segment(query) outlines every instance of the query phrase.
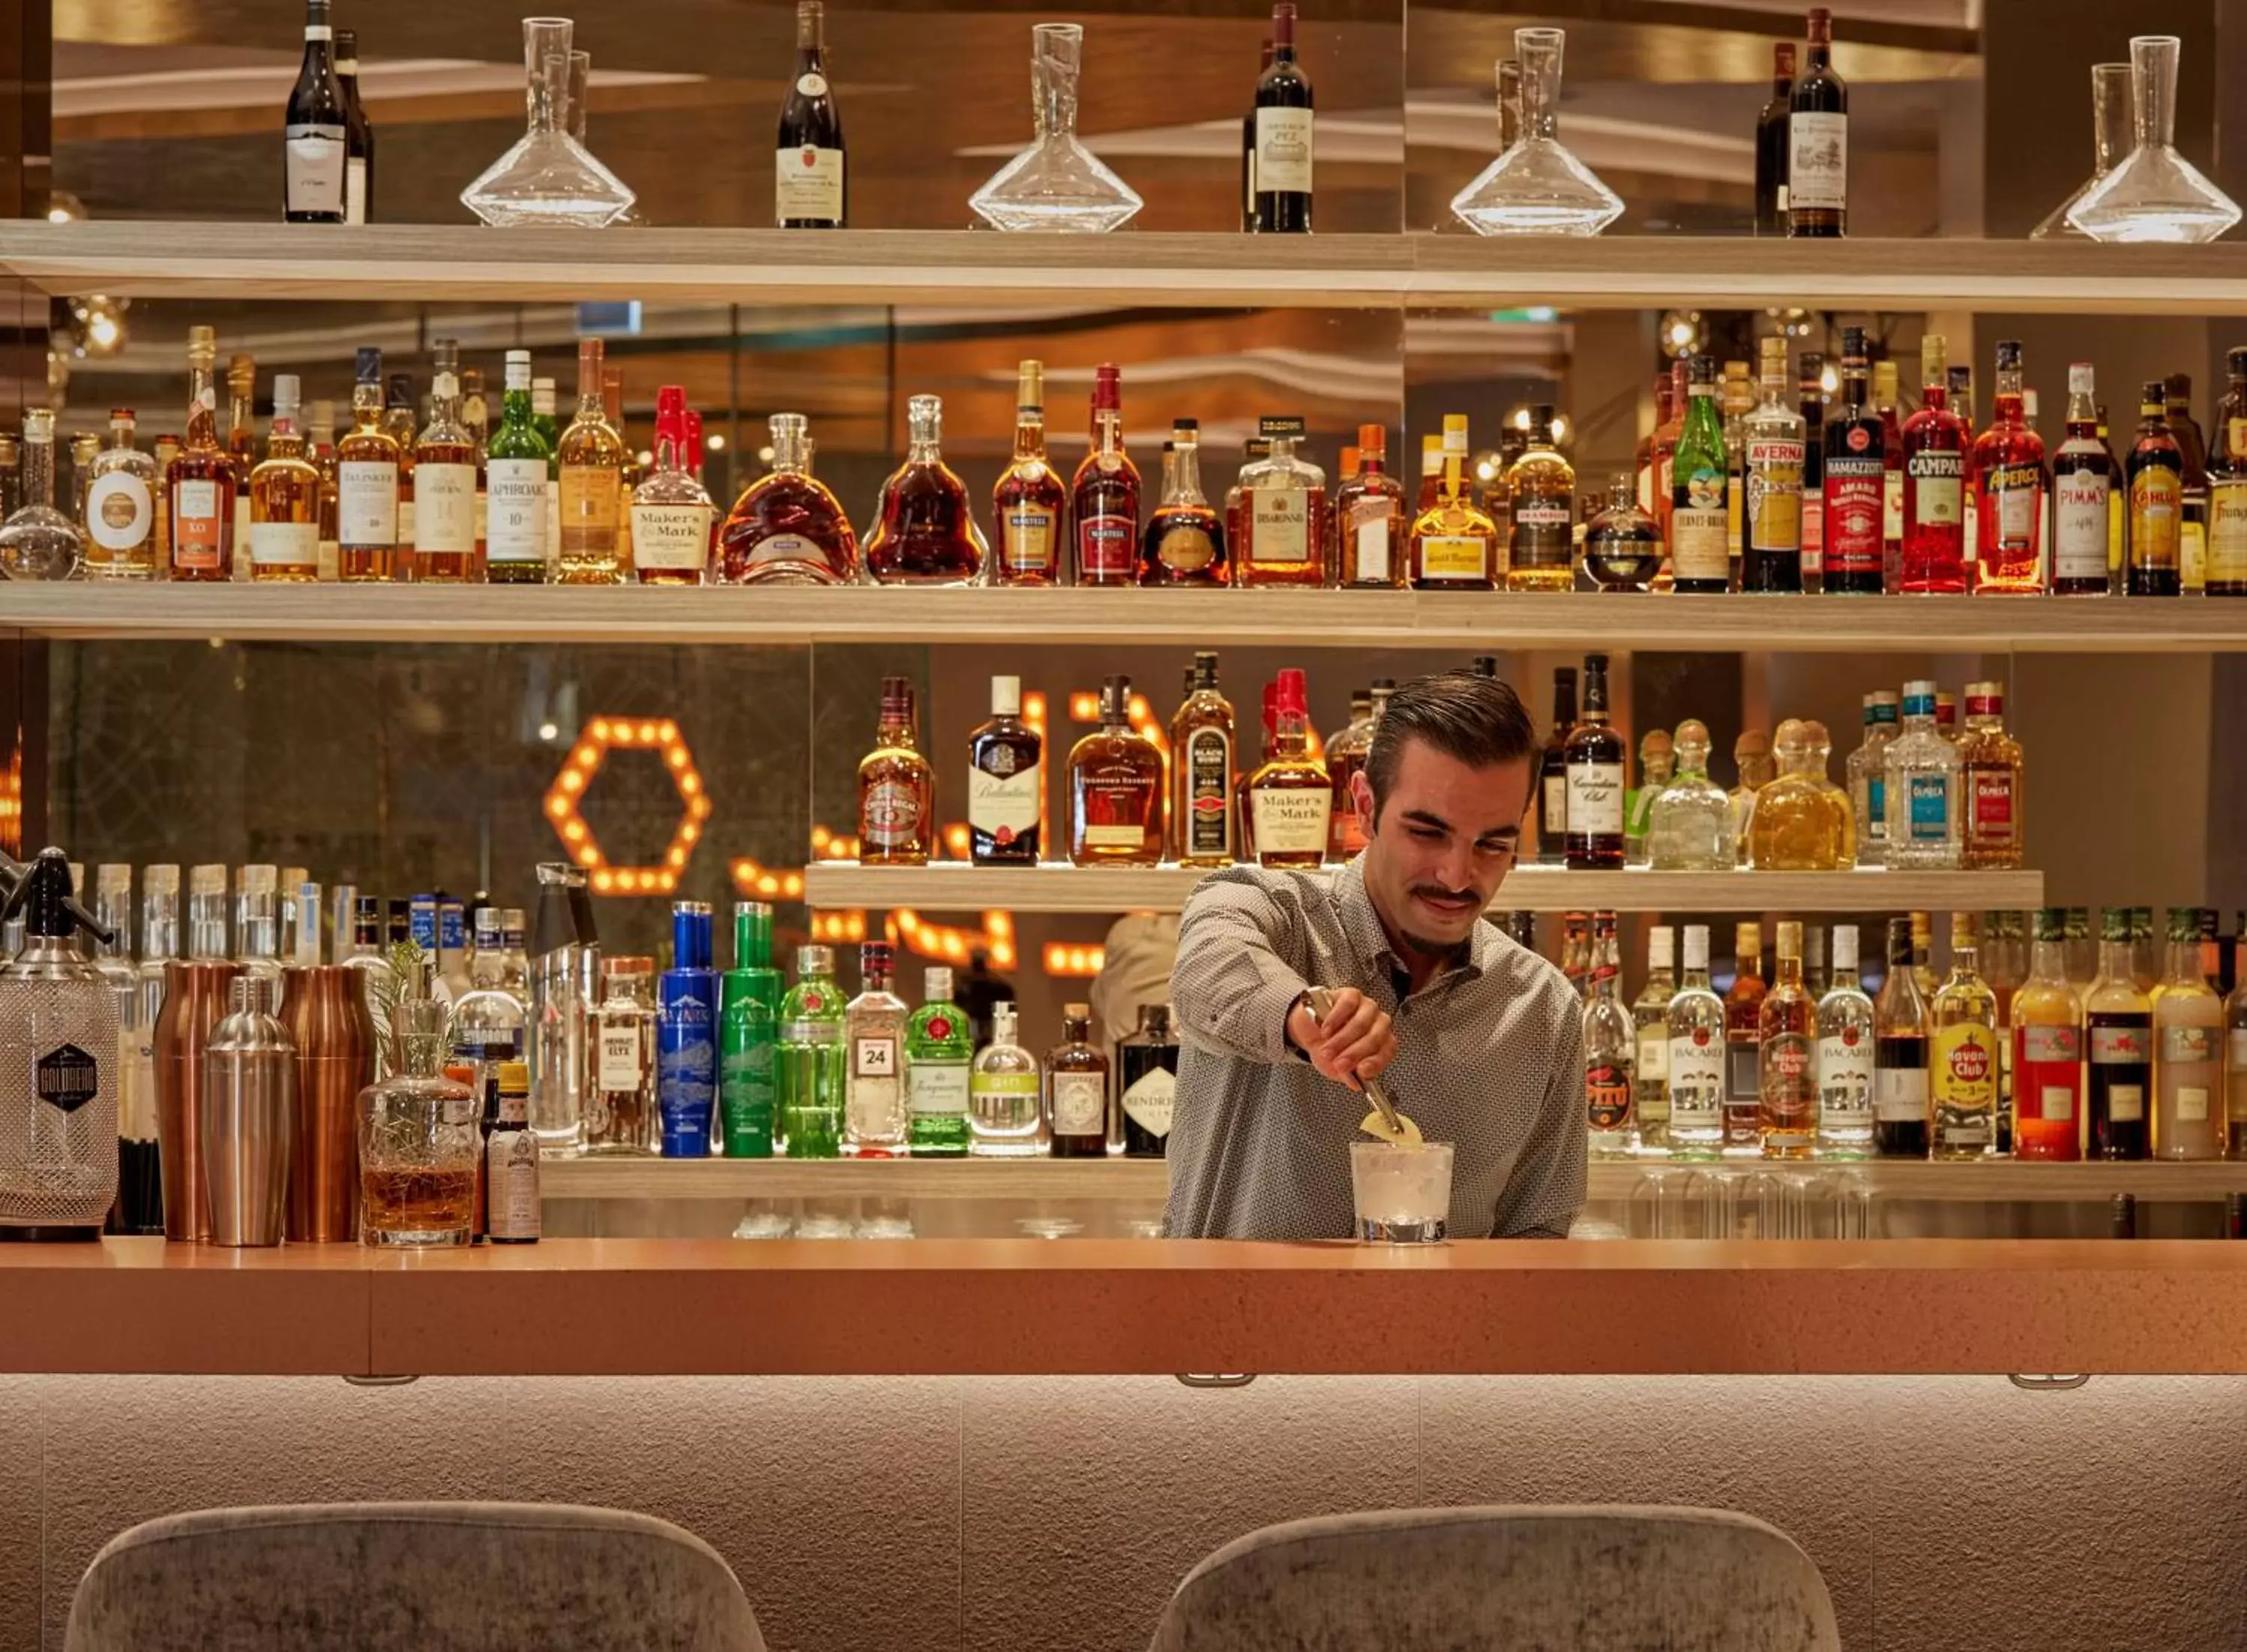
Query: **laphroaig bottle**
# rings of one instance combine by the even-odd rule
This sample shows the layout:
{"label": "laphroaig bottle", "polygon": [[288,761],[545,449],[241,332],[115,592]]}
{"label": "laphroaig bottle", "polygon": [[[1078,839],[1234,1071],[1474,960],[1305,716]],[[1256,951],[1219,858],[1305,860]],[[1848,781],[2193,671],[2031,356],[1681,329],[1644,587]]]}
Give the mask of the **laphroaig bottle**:
{"label": "laphroaig bottle", "polygon": [[1981,1158],[1994,1151],[1999,1068],[1995,995],[1977,972],[1977,921],[1973,914],[1957,911],[1951,918],[1952,973],[1935,995],[1929,1067],[1935,1130],[1929,1156],[1936,1159]]}
{"label": "laphroaig bottle", "polygon": [[974,1055],[973,1027],[963,1010],[953,1001],[953,972],[946,966],[930,966],[924,975],[924,1004],[908,1018],[905,1034],[908,1150],[912,1157],[956,1157],[966,1155],[970,1143],[970,1077]]}
{"label": "laphroaig bottle", "polygon": [[782,1007],[777,1052],[777,1096],[787,1156],[792,1158],[832,1158],[840,1157],[847,1065],[844,1036],[845,1001],[833,978],[833,949],[825,945],[804,945],[796,950],[797,984],[786,995]]}
{"label": "laphroaig bottle", "polygon": [[496,1078],[496,1109],[485,1142],[484,1183],[488,1205],[487,1237],[494,1244],[534,1243],[541,1237],[543,1227],[539,1146],[529,1122],[529,1068],[523,1062],[502,1062]]}
{"label": "laphroaig bottle", "polygon": [[974,1057],[970,1081],[971,1151],[978,1157],[1017,1157],[1044,1154],[1048,1145],[1041,1102],[1040,1071],[1037,1058],[1017,1042],[1017,1012],[1014,1002],[1003,1001],[993,1006],[993,1041]]}
{"label": "laphroaig bottle", "polygon": [[659,981],[657,1027],[658,1097],[663,1156],[691,1158],[708,1156],[716,1104],[719,995],[713,954],[713,916],[708,902],[680,901],[673,906],[673,963]]}
{"label": "laphroaig bottle", "polygon": [[536,425],[531,399],[530,352],[523,349],[507,352],[502,423],[488,437],[486,464],[486,577],[489,583],[543,584],[550,577],[549,474],[554,455]]}
{"label": "laphroaig bottle", "polygon": [[905,1154],[907,1136],[903,1039],[907,1007],[891,989],[895,954],[886,941],[868,941],[860,949],[862,991],[846,1006],[844,1031],[850,1055],[845,1092],[845,1152],[857,1157],[898,1157]]}
{"label": "laphroaig bottle", "polygon": [[2153,991],[2151,1004],[2154,1041],[2153,1155],[2162,1160],[2221,1159],[2225,1152],[2225,1121],[2223,1095],[2222,1002],[2203,973],[2197,909],[2172,907],[2168,914],[2168,954],[2167,972]]}
{"label": "laphroaig bottle", "polygon": [[2149,1000],[2134,980],[2129,908],[2108,907],[2102,915],[2099,973],[2085,998],[2087,1052],[2086,1098],[2088,1156],[2096,1159],[2131,1160],[2146,1158],[2149,1151],[2148,1100],[2152,1085],[2153,1031]]}
{"label": "laphroaig bottle", "polygon": [[1875,1007],[1860,985],[1858,929],[1853,925],[1837,925],[1832,932],[1832,983],[1817,1005],[1819,1103],[1816,1153],[1821,1158],[1861,1158],[1873,1151],[1875,1051]]}
{"label": "laphroaig bottle", "polygon": [[773,908],[762,902],[738,902],[734,909],[734,967],[726,972],[721,982],[720,1067],[720,1110],[726,1157],[768,1157],[773,1154],[776,1126],[775,1061],[781,1002],[785,992],[782,973],[770,965]]}
{"label": "laphroaig bottle", "polygon": [[2083,1123],[2083,1006],[2065,973],[2066,909],[2048,906],[2036,911],[2029,974],[2012,996],[2010,1015],[2012,1041],[2013,1153],[2020,1159],[2075,1160],[2080,1157],[2080,1138]]}
{"label": "laphroaig bottle", "polygon": [[1686,925],[1683,943],[1684,978],[1664,1015],[1668,1046],[1666,1063],[1670,1118],[1668,1134],[1671,1157],[1683,1159],[1715,1159],[1724,1142],[1725,1024],[1725,1006],[1711,988],[1709,977],[1709,928],[1704,925]]}

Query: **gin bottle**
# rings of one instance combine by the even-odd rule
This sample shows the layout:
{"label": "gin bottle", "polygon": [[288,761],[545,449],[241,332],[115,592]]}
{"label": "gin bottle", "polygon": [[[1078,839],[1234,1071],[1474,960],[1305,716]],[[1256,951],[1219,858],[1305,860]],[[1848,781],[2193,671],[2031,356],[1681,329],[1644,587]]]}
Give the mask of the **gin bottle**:
{"label": "gin bottle", "polygon": [[805,945],[796,949],[797,983],[782,1001],[777,1055],[777,1097],[787,1156],[792,1158],[833,1158],[840,1157],[846,1087],[845,1002],[833,978],[833,951],[826,945]]}
{"label": "gin bottle", "polygon": [[1935,722],[1935,684],[1918,679],[1906,685],[1903,701],[1903,732],[1888,746],[1883,802],[1887,815],[1886,864],[1892,868],[1956,869],[1962,855],[1959,807],[1962,761],[1957,747],[1940,735]]}
{"label": "gin bottle", "polygon": [[1108,1150],[1110,1073],[1109,1059],[1090,1042],[1091,1012],[1088,1004],[1070,1002],[1063,1009],[1062,1041],[1048,1053],[1044,1077],[1046,1094],[1045,1113],[1051,1137],[1051,1151],[1055,1157],[1105,1157]]}
{"label": "gin bottle", "polygon": [[524,1060],[527,1007],[520,997],[503,985],[506,960],[500,910],[486,906],[477,908],[475,921],[475,950],[471,969],[471,988],[454,1004],[452,1020],[452,1046],[454,1055],[472,1064],[477,1094],[488,1104],[495,1096],[501,1064]]}
{"label": "gin bottle", "polygon": [[1670,1155],[1680,1159],[1714,1160],[1723,1147],[1725,1082],[1725,1015],[1724,1004],[1711,986],[1709,973],[1709,927],[1690,924],[1684,929],[1682,986],[1669,1004],[1663,1021],[1668,1044],[1666,1064]]}
{"label": "gin bottle", "polygon": [[969,1116],[970,1078],[974,1055],[972,1027],[962,1009],[953,1001],[953,972],[946,966],[930,966],[924,975],[924,1005],[907,1019],[905,1035],[908,1146],[912,1157],[956,1157],[968,1153],[971,1134]]}
{"label": "gin bottle", "polygon": [[1158,1159],[1165,1157],[1167,1138],[1172,1124],[1179,1047],[1168,1004],[1140,1004],[1137,1030],[1119,1041],[1117,1055],[1124,1157]]}
{"label": "gin bottle", "polygon": [[903,1039],[907,1007],[892,990],[894,953],[888,942],[865,942],[861,948],[862,991],[845,1008],[844,1034],[850,1054],[846,1089],[844,1152],[858,1157],[893,1157],[904,1156],[907,1140]]}
{"label": "gin bottle", "polygon": [[1854,925],[1839,925],[1832,932],[1832,985],[1817,1004],[1819,1110],[1816,1151],[1820,1158],[1861,1158],[1871,1155],[1873,1140],[1875,1043],[1874,1004],[1861,988],[1859,968],[1859,932]]}
{"label": "gin bottle", "polygon": [[1003,1001],[993,1006],[993,1041],[974,1056],[970,1080],[971,1152],[979,1157],[1021,1157],[1043,1154],[1048,1150],[1041,1102],[1040,1068],[1037,1058],[1017,1042],[1017,1010],[1013,1001]]}
{"label": "gin bottle", "polygon": [[1582,1012],[1589,1152],[1595,1160],[1633,1157],[1638,1147],[1638,1130],[1633,1107],[1636,1031],[1632,1016],[1621,1002],[1615,913],[1603,911],[1595,914],[1595,938],[1590,992]]}
{"label": "gin bottle", "polygon": [[1670,1150],[1670,1107],[1668,1092],[1669,1048],[1667,1014],[1676,994],[1674,931],[1668,925],[1654,925],[1649,932],[1647,981],[1630,1007],[1635,1030],[1634,1107],[1639,1128],[1641,1153],[1658,1155]]}

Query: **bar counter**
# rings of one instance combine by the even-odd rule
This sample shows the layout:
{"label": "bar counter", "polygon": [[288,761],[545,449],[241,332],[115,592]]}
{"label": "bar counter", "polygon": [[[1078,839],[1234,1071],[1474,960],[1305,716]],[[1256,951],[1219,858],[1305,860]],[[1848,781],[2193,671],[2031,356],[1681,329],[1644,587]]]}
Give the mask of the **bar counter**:
{"label": "bar counter", "polygon": [[405,1254],[340,1246],[237,1252],[116,1238],[95,1246],[0,1246],[0,1372],[393,1376],[1363,1374],[1643,1375],[2247,1374],[2247,1246],[2184,1241],[1467,1242],[1417,1250],[1316,1244],[1015,1239],[868,1241],[550,1240],[532,1246]]}

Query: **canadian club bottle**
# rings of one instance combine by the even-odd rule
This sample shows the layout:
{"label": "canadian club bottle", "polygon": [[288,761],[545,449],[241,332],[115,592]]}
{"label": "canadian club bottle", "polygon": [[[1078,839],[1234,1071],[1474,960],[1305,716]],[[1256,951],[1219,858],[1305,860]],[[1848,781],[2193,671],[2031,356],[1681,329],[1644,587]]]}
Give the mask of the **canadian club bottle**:
{"label": "canadian club bottle", "polygon": [[1594,653],[1584,657],[1582,719],[1569,735],[1563,754],[1567,792],[1566,863],[1570,870],[1620,870],[1624,864],[1624,775],[1627,750],[1624,740],[1609,724],[1606,654]]}
{"label": "canadian club bottle", "polygon": [[287,102],[284,128],[284,217],[290,222],[341,223],[346,221],[350,118],[347,100],[335,68],[329,0],[306,0],[304,54],[299,73]]}
{"label": "canadian club bottle", "polygon": [[1174,857],[1185,867],[1213,868],[1230,864],[1238,856],[1233,836],[1235,746],[1233,709],[1219,687],[1217,654],[1206,652],[1196,653],[1189,691],[1172,721],[1170,732],[1174,793],[1171,812]]}
{"label": "canadian club bottle", "polygon": [[1878,412],[1868,404],[1868,369],[1862,328],[1845,327],[1841,410],[1825,426],[1823,446],[1823,485],[1825,506],[1824,591],[1839,594],[1881,594],[1884,588],[1884,424]]}
{"label": "canadian club bottle", "polygon": [[1268,233],[1310,233],[1312,227],[1314,123],[1314,100],[1311,83],[1297,64],[1295,37],[1297,9],[1292,0],[1278,0],[1273,10],[1273,62],[1260,77],[1254,96],[1255,146],[1251,160],[1255,203],[1254,230]]}
{"label": "canadian club bottle", "polygon": [[796,65],[779,118],[775,167],[776,223],[782,229],[840,229],[847,222],[847,194],[843,127],[823,65],[823,6],[820,0],[798,0]]}
{"label": "canadian club bottle", "polygon": [[991,681],[991,718],[971,735],[969,790],[971,858],[976,865],[1035,866],[1040,860],[1043,808],[1042,736],[1021,720],[1021,678],[1014,676],[994,676]]}

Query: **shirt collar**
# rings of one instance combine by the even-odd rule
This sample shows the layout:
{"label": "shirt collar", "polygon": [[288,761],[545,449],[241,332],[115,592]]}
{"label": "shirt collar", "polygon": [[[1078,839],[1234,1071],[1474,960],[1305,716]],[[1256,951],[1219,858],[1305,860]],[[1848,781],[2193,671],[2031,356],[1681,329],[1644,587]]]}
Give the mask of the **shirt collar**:
{"label": "shirt collar", "polygon": [[[1393,981],[1409,982],[1409,974],[1395,951],[1365,886],[1361,852],[1335,873],[1330,893],[1338,918],[1359,959],[1369,969],[1377,966],[1389,971]],[[1479,919],[1451,963],[1430,986],[1441,986],[1455,978],[1476,979],[1492,966],[1501,936],[1486,918]],[[1400,1001],[1408,994],[1403,987],[1396,993]]]}

